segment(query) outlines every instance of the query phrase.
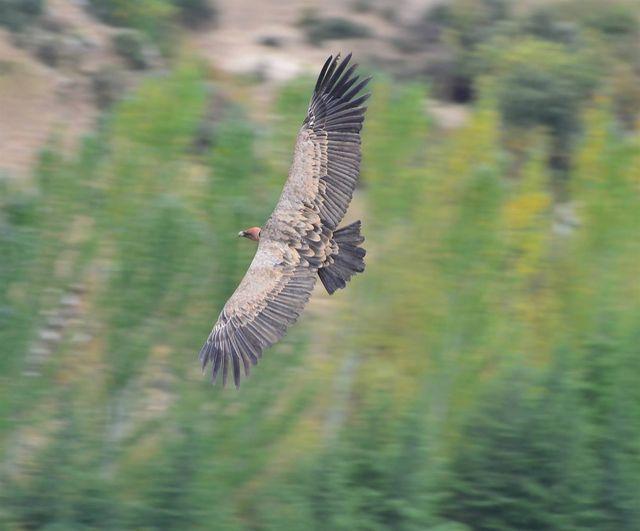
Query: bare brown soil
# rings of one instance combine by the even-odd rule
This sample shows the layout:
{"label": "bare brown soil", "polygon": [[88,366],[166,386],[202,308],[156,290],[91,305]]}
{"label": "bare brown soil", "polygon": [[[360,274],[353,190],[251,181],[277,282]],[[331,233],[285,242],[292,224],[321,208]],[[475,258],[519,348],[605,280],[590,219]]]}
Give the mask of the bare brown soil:
{"label": "bare brown soil", "polygon": [[86,46],[78,61],[64,62],[54,68],[48,66],[34,56],[33,51],[18,47],[15,36],[4,30],[0,30],[0,170],[12,176],[22,176],[27,174],[39,151],[54,133],[63,146],[74,147],[80,137],[91,128],[98,113],[94,103],[88,74],[101,65],[115,60],[110,48],[109,36],[112,29],[96,22],[73,0],[48,0],[48,15],[62,27],[65,35],[72,35],[85,42]]}

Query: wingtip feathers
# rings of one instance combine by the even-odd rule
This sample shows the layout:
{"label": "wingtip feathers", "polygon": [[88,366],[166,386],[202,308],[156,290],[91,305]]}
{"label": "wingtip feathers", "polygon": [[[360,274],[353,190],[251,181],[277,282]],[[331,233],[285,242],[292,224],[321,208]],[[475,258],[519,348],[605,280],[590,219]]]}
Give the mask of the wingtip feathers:
{"label": "wingtip feathers", "polygon": [[325,115],[329,115],[338,108],[342,110],[349,108],[360,109],[361,101],[354,102],[352,101],[369,82],[371,77],[361,80],[359,76],[354,74],[359,64],[355,63],[348,66],[352,58],[351,51],[340,62],[340,53],[328,57],[321,70],[316,83],[309,108],[310,114],[304,122],[308,123],[314,119],[319,120]]}

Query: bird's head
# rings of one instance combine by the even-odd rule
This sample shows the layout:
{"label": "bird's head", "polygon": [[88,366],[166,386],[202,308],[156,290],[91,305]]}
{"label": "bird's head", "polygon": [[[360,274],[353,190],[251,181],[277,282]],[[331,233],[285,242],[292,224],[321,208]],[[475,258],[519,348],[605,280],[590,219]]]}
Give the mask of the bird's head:
{"label": "bird's head", "polygon": [[260,227],[253,227],[239,232],[238,235],[240,237],[244,237],[254,241],[259,241],[261,229]]}

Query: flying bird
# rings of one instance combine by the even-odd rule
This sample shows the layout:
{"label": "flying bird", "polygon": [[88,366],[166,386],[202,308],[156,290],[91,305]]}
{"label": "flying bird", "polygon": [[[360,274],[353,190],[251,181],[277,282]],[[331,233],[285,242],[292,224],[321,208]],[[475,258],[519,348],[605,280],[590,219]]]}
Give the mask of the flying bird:
{"label": "flying bird", "polygon": [[299,131],[287,180],[275,209],[262,228],[254,227],[241,231],[238,235],[258,243],[257,251],[249,268],[236,290],[226,303],[200,352],[203,371],[210,362],[213,383],[221,372],[224,386],[231,371],[235,386],[239,387],[242,367],[246,377],[261,356],[263,351],[281,339],[303,311],[318,277],[330,295],[344,287],[354,274],[364,271],[365,250],[360,246],[363,241],[360,221],[338,228],[349,206],[359,175],[361,152],[361,131],[366,109],[363,105],[371,94],[360,94],[371,78],[360,79],[355,73],[357,64],[349,65],[351,53],[341,61],[339,54],[327,59],[318,77],[305,118]]}

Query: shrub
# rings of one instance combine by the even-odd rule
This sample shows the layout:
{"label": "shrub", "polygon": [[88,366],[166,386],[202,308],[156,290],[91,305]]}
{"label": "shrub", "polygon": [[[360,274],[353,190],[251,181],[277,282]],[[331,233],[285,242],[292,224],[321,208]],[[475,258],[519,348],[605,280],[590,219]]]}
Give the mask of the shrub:
{"label": "shrub", "polygon": [[306,31],[306,36],[309,42],[315,45],[320,45],[324,40],[339,39],[367,38],[372,36],[371,30],[366,26],[356,22],[351,21],[345,18],[337,17],[318,18],[312,17],[303,21],[303,25]]}
{"label": "shrub", "polygon": [[218,11],[215,5],[209,0],[172,0],[172,2],[178,10],[179,18],[184,25],[193,28],[198,28],[208,24],[216,23],[218,16]]}
{"label": "shrub", "polygon": [[432,6],[414,23],[408,32],[396,41],[396,46],[405,51],[427,51],[432,52],[426,62],[419,69],[427,75],[433,84],[435,95],[461,103],[467,102],[474,97],[475,91],[473,86],[477,70],[477,49],[497,34],[503,31],[502,27],[509,16],[509,4],[503,0],[455,0],[447,3],[439,3]]}
{"label": "shrub", "polygon": [[575,41],[579,29],[576,24],[562,20],[558,15],[556,10],[549,6],[542,6],[532,11],[524,20],[522,24],[524,31],[538,38],[546,40],[568,43]]}
{"label": "shrub", "polygon": [[147,68],[150,66],[146,48],[147,44],[146,40],[140,32],[133,30],[122,30],[113,37],[113,46],[118,55],[122,57],[130,67],[139,70]]}
{"label": "shrub", "polygon": [[56,67],[62,59],[64,54],[64,44],[59,36],[51,35],[45,35],[36,46],[36,55],[42,62],[51,67]]}
{"label": "shrub", "polygon": [[119,0],[90,0],[89,3],[91,11],[100,19],[107,23],[117,25],[128,25],[131,11],[126,8],[126,3]]}
{"label": "shrub", "polygon": [[92,75],[92,86],[97,106],[101,109],[105,109],[109,107],[118,100],[124,91],[124,80],[121,71],[115,67],[110,65],[101,68]]}
{"label": "shrub", "polygon": [[[591,528],[585,524],[595,505],[589,483],[592,478],[583,471],[591,464],[585,434],[580,431],[580,418],[574,413],[577,408],[577,397],[564,375],[555,374],[545,380],[516,372],[497,385],[494,393],[483,398],[477,411],[471,414],[462,431],[461,443],[451,462],[450,478],[442,506],[444,515],[454,520],[481,530],[496,529],[536,529]],[[545,392],[536,397],[532,390],[536,383]]]}
{"label": "shrub", "polygon": [[591,3],[586,13],[584,20],[585,24],[605,34],[613,37],[632,36],[636,36],[640,26],[637,9],[620,4],[615,5]]}
{"label": "shrub", "polygon": [[465,50],[469,50],[495,33],[495,25],[509,17],[509,4],[504,0],[456,0],[447,4],[438,4],[427,10],[423,17],[423,21],[416,26],[419,32],[423,26],[434,25],[449,32],[456,42],[460,43]]}
{"label": "shrub", "polygon": [[640,115],[640,85],[637,75],[635,74],[631,65],[619,64],[613,70],[611,85],[611,93],[616,113],[624,127],[629,130],[633,130]]}
{"label": "shrub", "polygon": [[474,80],[469,67],[468,62],[461,57],[445,51],[439,57],[435,58],[428,63],[425,69],[426,74],[432,82],[433,94],[437,97],[458,103],[466,103],[471,101],[475,95]]}
{"label": "shrub", "polygon": [[269,35],[265,35],[258,39],[259,44],[268,47],[278,48],[282,47],[283,42],[281,38],[277,36]]}
{"label": "shrub", "polygon": [[351,4],[352,10],[357,13],[368,13],[372,11],[374,7],[372,0],[354,0]]}
{"label": "shrub", "polygon": [[593,91],[598,83],[599,74],[597,66],[579,54],[571,54],[561,45],[529,39],[521,42],[504,51],[498,51],[494,68],[498,71],[496,80],[499,107],[503,122],[507,127],[516,128],[541,126],[547,128],[551,134],[557,149],[566,152],[572,137],[578,131],[582,105]]}
{"label": "shrub", "polygon": [[149,37],[163,52],[167,51],[173,35],[172,29],[176,10],[174,6],[166,0],[138,0],[134,2],[123,0],[90,0],[91,11],[99,18],[105,22],[112,25],[137,29]]}
{"label": "shrub", "polygon": [[0,0],[0,26],[4,26],[14,31],[20,30],[26,26],[32,23],[34,19],[41,15],[44,9],[44,0]]}

